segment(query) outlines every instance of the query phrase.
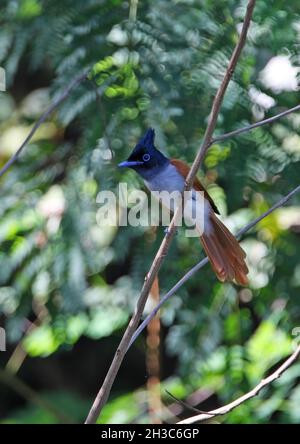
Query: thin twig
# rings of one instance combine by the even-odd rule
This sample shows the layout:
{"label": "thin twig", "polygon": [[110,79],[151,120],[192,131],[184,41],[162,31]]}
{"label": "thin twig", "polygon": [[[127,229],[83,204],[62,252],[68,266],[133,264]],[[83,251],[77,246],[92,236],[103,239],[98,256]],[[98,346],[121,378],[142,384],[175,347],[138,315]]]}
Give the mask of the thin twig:
{"label": "thin twig", "polygon": [[5,174],[12,164],[16,162],[24,148],[29,142],[37,130],[41,125],[53,112],[69,95],[73,89],[86,79],[88,74],[90,70],[88,69],[76,77],[71,82],[64,90],[62,94],[53,101],[53,102],[45,111],[36,122],[23,142],[16,152],[14,154],[6,163],[0,170],[0,178]]}
{"label": "thin twig", "polygon": [[191,424],[201,422],[216,416],[220,415],[224,415],[228,413],[246,401],[254,397],[259,394],[262,389],[270,384],[277,379],[296,361],[300,354],[300,344],[293,353],[276,371],[266,378],[260,381],[260,383],[250,391],[244,395],[240,397],[234,401],[220,408],[211,411],[204,414],[200,414],[186,419],[178,422],[178,424]]}
{"label": "thin twig", "polygon": [[294,107],[284,111],[274,116],[244,127],[227,133],[221,135],[212,139],[210,145],[213,145],[215,143],[221,142],[228,139],[257,128],[267,124],[273,123],[275,121],[290,114],[299,110],[300,110],[300,105],[298,105]]}
{"label": "thin twig", "polygon": [[[108,371],[104,381],[96,397],[86,420],[86,424],[91,424],[96,422],[99,415],[109,396],[113,384],[117,374],[128,348],[131,339],[137,327],[142,315],[151,287],[168,251],[176,230],[176,224],[180,216],[180,208],[177,208],[165,237],[155,257],[140,294],[135,311],[129,323],[114,356],[112,363]],[[213,132],[215,128],[222,101],[235,68],[239,57],[245,42],[253,11],[255,4],[255,0],[249,0],[243,26],[236,46],[234,50],[224,77],[213,102],[208,125],[205,133],[204,138],[186,181],[185,190],[189,190],[192,186],[195,177],[211,141]]]}
{"label": "thin twig", "polygon": [[[205,388],[203,389],[198,389],[194,392],[189,395],[186,400],[189,406],[193,406],[198,405],[205,401],[213,395],[214,395],[215,391],[210,389]],[[174,424],[174,417],[178,417],[183,412],[185,408],[182,404],[177,402],[173,402],[173,403],[166,406],[165,407],[166,412],[164,417],[163,417],[165,422],[169,423],[171,419]]]}
{"label": "thin twig", "polygon": [[[199,414],[210,414],[207,412],[205,412],[198,409],[188,403],[187,403],[176,397],[171,393],[167,390],[165,390],[168,395],[179,404],[186,409],[190,410]],[[209,415],[214,415],[213,413]]]}
{"label": "thin twig", "polygon": [[[128,348],[134,343],[137,338],[155,316],[159,310],[178,290],[181,287],[198,271],[205,266],[208,262],[208,258],[206,257],[189,270],[175,285],[171,290],[162,297],[160,301],[157,305],[148,315],[140,325],[132,337]],[[237,239],[248,231],[254,226],[274,211],[285,204],[291,197],[300,191],[300,185],[299,185],[270,208],[241,229],[236,235]]]}

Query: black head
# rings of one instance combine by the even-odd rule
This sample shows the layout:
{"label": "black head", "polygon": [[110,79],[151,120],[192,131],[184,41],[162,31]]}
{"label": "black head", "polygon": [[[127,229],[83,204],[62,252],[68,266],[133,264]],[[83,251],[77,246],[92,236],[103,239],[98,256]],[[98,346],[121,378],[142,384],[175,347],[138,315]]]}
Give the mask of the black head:
{"label": "black head", "polygon": [[160,151],[155,148],[154,143],[155,134],[154,129],[150,128],[140,140],[133,150],[130,156],[126,161],[122,162],[117,166],[122,167],[128,167],[133,169],[146,179],[153,174],[157,172],[161,169],[165,167],[169,162],[168,158],[163,155]]}

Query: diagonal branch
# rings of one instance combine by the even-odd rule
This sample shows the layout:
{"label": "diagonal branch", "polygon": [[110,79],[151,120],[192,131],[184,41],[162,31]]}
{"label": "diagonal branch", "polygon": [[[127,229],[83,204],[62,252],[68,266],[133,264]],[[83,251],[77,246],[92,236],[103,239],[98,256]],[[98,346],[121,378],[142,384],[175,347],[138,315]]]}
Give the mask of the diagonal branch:
{"label": "diagonal branch", "polygon": [[261,390],[265,387],[269,385],[277,379],[296,361],[300,354],[300,346],[299,344],[293,353],[276,371],[266,378],[260,381],[260,383],[250,391],[244,395],[232,402],[222,407],[203,414],[203,413],[186,419],[178,422],[178,424],[192,424],[204,421],[218,415],[224,415],[228,413],[246,401],[258,395]]}
{"label": "diagonal branch", "polygon": [[[117,349],[110,367],[103,383],[97,395],[86,420],[87,424],[95,423],[109,396],[113,384],[117,374],[128,348],[131,339],[137,327],[142,315],[151,287],[158,272],[168,251],[176,230],[176,223],[180,216],[180,208],[178,208],[172,220],[166,235],[155,257],[142,289],[133,315]],[[213,102],[208,124],[204,138],[186,181],[185,190],[191,189],[194,179],[208,148],[209,148],[222,102],[230,80],[234,71],[245,42],[255,4],[255,0],[249,0],[246,13],[245,18],[240,35],[221,84],[217,92]]]}
{"label": "diagonal branch", "polygon": [[53,102],[45,111],[35,123],[31,130],[19,148],[0,170],[0,178],[5,174],[12,164],[16,162],[22,152],[24,148],[29,142],[37,130],[41,125],[54,111],[70,94],[73,89],[75,88],[86,79],[90,69],[88,69],[73,79],[69,85],[65,88],[62,94],[58,97]]}
{"label": "diagonal branch", "polygon": [[267,124],[273,123],[275,121],[290,114],[299,110],[300,110],[300,105],[298,105],[294,107],[286,110],[272,117],[259,121],[255,123],[239,129],[226,133],[216,137],[212,140],[210,145],[213,145],[214,143],[221,142],[230,138],[234,137],[238,135],[252,130]]}
{"label": "diagonal branch", "polygon": [[[162,306],[164,304],[198,271],[205,266],[208,262],[208,258],[206,257],[189,270],[175,285],[171,290],[162,297],[160,301],[157,305],[149,314],[140,325],[137,329],[132,337],[128,348],[134,343],[137,338],[146,327],[150,321],[154,318],[157,313]],[[300,185],[283,197],[275,204],[270,208],[241,229],[236,236],[238,238],[244,234],[248,231],[254,226],[274,211],[285,204],[291,197],[300,192]]]}

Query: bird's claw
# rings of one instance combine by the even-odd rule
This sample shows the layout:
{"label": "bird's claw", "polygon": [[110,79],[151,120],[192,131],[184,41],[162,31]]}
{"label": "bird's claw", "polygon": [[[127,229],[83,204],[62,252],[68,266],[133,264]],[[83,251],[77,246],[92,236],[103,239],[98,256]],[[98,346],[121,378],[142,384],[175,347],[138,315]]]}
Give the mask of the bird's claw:
{"label": "bird's claw", "polygon": [[[164,233],[167,234],[169,233],[169,229],[167,226],[164,230]],[[178,234],[178,230],[176,228],[175,233],[176,236]]]}

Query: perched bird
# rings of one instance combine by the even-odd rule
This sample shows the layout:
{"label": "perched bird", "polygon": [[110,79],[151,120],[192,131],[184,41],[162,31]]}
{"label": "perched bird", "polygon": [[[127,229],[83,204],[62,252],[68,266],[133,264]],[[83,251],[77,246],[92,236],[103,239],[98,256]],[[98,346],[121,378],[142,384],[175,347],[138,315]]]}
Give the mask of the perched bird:
{"label": "perched bird", "polygon": [[[246,285],[248,282],[247,274],[248,270],[245,260],[246,255],[236,239],[222,222],[218,218],[215,213],[219,214],[218,210],[212,199],[201,183],[198,178],[194,178],[193,189],[192,205],[188,205],[188,211],[193,211],[193,205],[198,205],[198,201],[195,197],[195,193],[200,191],[204,193],[204,205],[202,206],[204,213],[204,230],[196,224],[196,228],[199,233],[200,239],[214,271],[220,281],[235,281],[237,284]],[[170,193],[174,191],[182,192],[184,189],[185,181],[190,169],[186,163],[180,160],[174,159],[169,159],[154,146],[155,133],[153,129],[148,129],[144,136],[140,139],[127,160],[119,164],[119,167],[128,167],[134,169],[144,180],[145,184],[150,191],[167,191]]]}

